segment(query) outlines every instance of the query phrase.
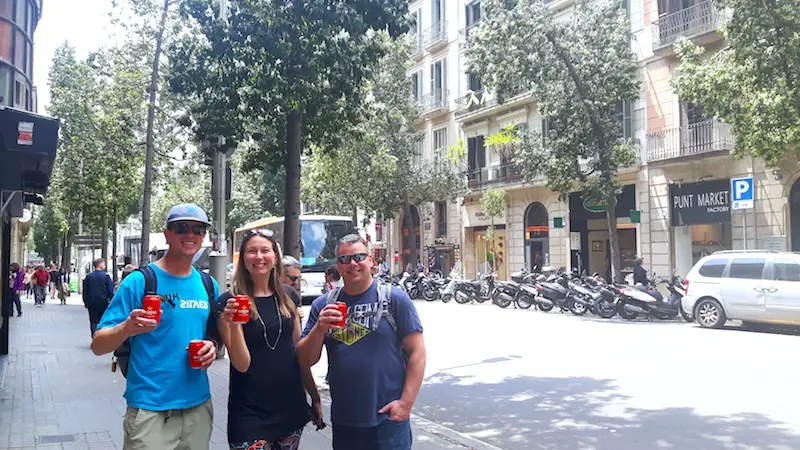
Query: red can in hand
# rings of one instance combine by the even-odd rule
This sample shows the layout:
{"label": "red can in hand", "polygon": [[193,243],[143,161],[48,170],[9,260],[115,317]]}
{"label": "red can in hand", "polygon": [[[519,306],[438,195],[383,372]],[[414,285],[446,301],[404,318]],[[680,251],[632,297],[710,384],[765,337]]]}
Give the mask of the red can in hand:
{"label": "red can in hand", "polygon": [[199,356],[199,352],[205,345],[204,341],[200,340],[192,340],[189,345],[189,363],[191,368],[197,369],[202,367]]}
{"label": "red can in hand", "polygon": [[339,311],[342,315],[342,317],[341,321],[336,324],[335,325],[339,327],[344,327],[346,326],[347,304],[342,302],[337,302],[335,303]]}
{"label": "red can in hand", "polygon": [[248,323],[250,319],[250,300],[248,296],[239,295],[234,297],[238,305],[237,309],[233,317],[233,323],[242,324]]}
{"label": "red can in hand", "polygon": [[156,295],[146,295],[143,300],[143,308],[146,313],[146,318],[155,320],[157,324],[160,323],[161,313],[161,300],[160,296]]}

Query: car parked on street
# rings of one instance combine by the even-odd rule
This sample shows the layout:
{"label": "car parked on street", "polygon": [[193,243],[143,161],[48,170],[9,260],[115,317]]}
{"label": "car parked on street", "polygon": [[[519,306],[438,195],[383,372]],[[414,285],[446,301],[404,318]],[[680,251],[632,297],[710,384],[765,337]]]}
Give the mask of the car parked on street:
{"label": "car parked on street", "polygon": [[793,325],[800,325],[800,254],[763,250],[720,251],[702,258],[691,270],[685,279],[686,294],[681,301],[684,310],[692,313],[700,325],[707,328],[722,328],[728,320],[741,320],[746,325],[750,323],[777,323]]}

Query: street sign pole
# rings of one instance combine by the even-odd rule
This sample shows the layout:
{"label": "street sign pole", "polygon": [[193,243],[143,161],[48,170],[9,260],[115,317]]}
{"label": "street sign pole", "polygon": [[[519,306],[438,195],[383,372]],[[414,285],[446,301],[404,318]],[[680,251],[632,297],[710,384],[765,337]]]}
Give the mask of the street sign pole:
{"label": "street sign pole", "polygon": [[747,210],[754,208],[754,187],[753,176],[731,179],[731,204],[733,210],[742,210],[743,218],[743,249],[747,251]]}

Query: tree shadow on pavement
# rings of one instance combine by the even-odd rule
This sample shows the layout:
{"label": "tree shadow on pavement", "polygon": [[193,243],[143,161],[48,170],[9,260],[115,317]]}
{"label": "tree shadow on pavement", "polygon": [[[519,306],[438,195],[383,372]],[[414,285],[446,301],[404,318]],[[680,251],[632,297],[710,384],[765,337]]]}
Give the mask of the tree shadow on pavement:
{"label": "tree shadow on pavement", "polygon": [[763,415],[754,413],[714,416],[697,415],[692,408],[669,408],[661,410],[638,409],[625,406],[627,397],[619,392],[611,380],[578,377],[566,378],[510,377],[499,383],[482,383],[475,378],[439,373],[428,378],[419,395],[415,412],[426,418],[504,449],[541,449],[646,450],[653,449],[702,450],[788,449],[797,448],[800,437]]}

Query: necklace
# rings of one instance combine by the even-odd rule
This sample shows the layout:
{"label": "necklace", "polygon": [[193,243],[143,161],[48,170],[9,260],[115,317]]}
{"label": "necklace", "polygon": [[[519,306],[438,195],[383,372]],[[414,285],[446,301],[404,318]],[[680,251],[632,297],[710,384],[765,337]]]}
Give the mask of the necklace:
{"label": "necklace", "polygon": [[259,314],[258,319],[262,327],[264,341],[270,350],[274,351],[277,346],[280,339],[282,333],[282,329],[283,319],[280,313],[278,304],[277,295],[274,296],[275,302],[276,313],[278,318],[279,324],[279,329],[276,340],[274,345],[270,345],[267,335],[267,331],[266,326],[262,319]]}

